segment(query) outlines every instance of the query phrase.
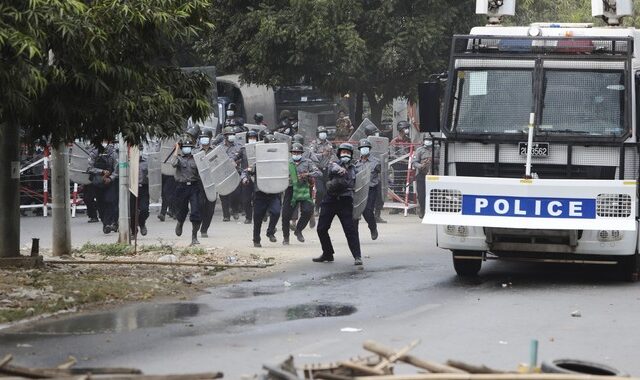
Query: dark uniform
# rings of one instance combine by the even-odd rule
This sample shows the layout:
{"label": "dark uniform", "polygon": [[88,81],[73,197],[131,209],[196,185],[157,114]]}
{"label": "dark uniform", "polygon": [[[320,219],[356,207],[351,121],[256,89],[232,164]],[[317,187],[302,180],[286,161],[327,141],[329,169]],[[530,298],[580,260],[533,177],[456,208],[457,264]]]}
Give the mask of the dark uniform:
{"label": "dark uniform", "polygon": [[[331,163],[329,167],[329,179],[327,182],[327,193],[322,202],[317,227],[317,232],[322,248],[322,256],[313,259],[314,262],[320,262],[333,261],[334,251],[332,243],[329,235],[329,229],[333,219],[336,215],[341,223],[351,252],[354,258],[356,265],[362,265],[359,237],[357,228],[353,219],[353,193],[355,185],[356,171],[355,167],[350,161],[346,163],[340,161]],[[348,145],[353,153],[353,147],[349,144],[341,144],[338,150],[339,155],[343,146]]]}
{"label": "dark uniform", "polygon": [[199,243],[197,239],[197,234],[201,226],[202,218],[200,211],[201,196],[200,191],[201,188],[199,175],[195,161],[192,154],[183,154],[179,155],[174,155],[171,160],[172,166],[176,168],[175,179],[176,183],[175,202],[177,210],[177,223],[175,232],[177,236],[182,236],[182,228],[187,215],[189,212],[189,218],[192,224],[192,245]]}
{"label": "dark uniform", "polygon": [[[281,193],[273,194],[268,194],[258,190],[257,187],[254,187],[255,191],[254,197],[253,218],[253,239],[254,247],[261,247],[261,239],[260,234],[263,221],[268,212],[270,217],[266,234],[271,242],[276,242],[275,234],[278,221],[280,217],[281,209]],[[255,167],[245,169],[242,174],[242,182],[246,182],[250,180],[255,183]],[[250,179],[253,175],[254,179]]]}
{"label": "dark uniform", "polygon": [[373,240],[377,239],[378,235],[376,219],[374,215],[377,197],[380,192],[381,183],[380,182],[381,165],[379,160],[369,154],[366,155],[362,154],[356,165],[356,171],[365,170],[369,170],[371,174],[369,185],[369,189],[367,203],[362,214],[363,217],[367,223]]}
{"label": "dark uniform", "polygon": [[118,154],[114,145],[109,144],[105,147],[101,146],[94,152],[90,156],[88,172],[90,175],[90,179],[95,188],[98,211],[103,225],[103,232],[107,233],[118,230],[117,220],[118,204]]}
{"label": "dark uniform", "polygon": [[[302,232],[313,215],[314,209],[311,196],[311,189],[310,184],[312,178],[316,178],[322,175],[322,173],[311,160],[301,157],[300,160],[296,160],[290,159],[290,173],[289,186],[285,192],[284,197],[282,214],[283,244],[289,244],[290,228],[290,223],[294,211],[299,205],[300,209],[300,215],[294,233],[300,242],[304,242],[304,238]],[[292,168],[295,169],[297,177],[293,178],[293,173]],[[301,144],[295,144],[294,149],[297,145],[302,150]],[[304,190],[308,194],[299,194]]]}
{"label": "dark uniform", "polygon": [[434,153],[433,149],[432,140],[425,138],[421,147],[416,150],[413,161],[413,167],[416,171],[417,196],[420,207],[419,217],[424,218],[426,203],[425,184],[425,176],[433,174],[431,169],[438,164],[439,159],[437,149]]}
{"label": "dark uniform", "polygon": [[149,192],[148,167],[148,163],[145,157],[141,155],[139,165],[138,176],[138,195],[137,197],[130,193],[130,227],[133,235],[135,235],[137,231],[136,224],[137,219],[137,224],[140,228],[141,235],[146,236],[147,234],[146,221],[149,216],[149,205],[150,201]]}

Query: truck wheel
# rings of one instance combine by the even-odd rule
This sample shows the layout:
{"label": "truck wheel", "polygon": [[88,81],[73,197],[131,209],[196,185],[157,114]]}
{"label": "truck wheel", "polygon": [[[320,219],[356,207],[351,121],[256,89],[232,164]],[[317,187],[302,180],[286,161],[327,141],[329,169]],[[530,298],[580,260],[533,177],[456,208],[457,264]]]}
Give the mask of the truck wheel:
{"label": "truck wheel", "polygon": [[637,282],[640,269],[640,257],[638,253],[630,256],[620,256],[617,263],[618,270],[623,280],[631,282]]}
{"label": "truck wheel", "polygon": [[[482,261],[481,259],[482,255],[482,251],[475,251],[453,250],[452,253],[454,268],[458,276],[465,277],[469,277],[476,276],[481,269]],[[470,259],[466,257],[477,257],[477,259]]]}
{"label": "truck wheel", "polygon": [[541,369],[543,373],[574,374],[583,374],[605,376],[625,376],[625,374],[617,369],[603,364],[588,361],[572,359],[558,359],[551,362],[542,362]]}

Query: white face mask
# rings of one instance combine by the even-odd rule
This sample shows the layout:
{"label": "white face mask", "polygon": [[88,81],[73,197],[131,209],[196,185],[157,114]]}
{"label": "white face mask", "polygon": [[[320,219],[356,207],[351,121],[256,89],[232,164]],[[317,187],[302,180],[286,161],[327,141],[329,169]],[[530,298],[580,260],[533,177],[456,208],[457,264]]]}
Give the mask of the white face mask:
{"label": "white face mask", "polygon": [[361,155],[368,155],[370,152],[370,148],[368,147],[363,147],[361,148],[360,149]]}
{"label": "white face mask", "polygon": [[192,147],[182,147],[181,150],[183,155],[190,155],[192,151]]}
{"label": "white face mask", "polygon": [[347,163],[351,161],[351,157],[349,156],[342,156],[341,155],[340,160],[343,163]]}
{"label": "white face mask", "polygon": [[203,145],[209,145],[210,143],[210,138],[208,137],[201,137],[200,140],[200,144]]}
{"label": "white face mask", "polygon": [[424,139],[423,144],[425,147],[429,147],[432,146],[433,142],[430,140],[425,140]]}
{"label": "white face mask", "polygon": [[248,139],[248,143],[255,143],[258,141],[255,139]]}
{"label": "white face mask", "polygon": [[407,136],[410,132],[410,129],[406,128],[405,127],[404,132]]}
{"label": "white face mask", "polygon": [[102,142],[102,144],[101,144],[103,148],[105,148],[109,145],[108,144],[107,142]]}
{"label": "white face mask", "polygon": [[226,111],[227,118],[228,117],[232,117],[234,116],[234,112],[235,111],[230,110]]}
{"label": "white face mask", "polygon": [[300,161],[302,159],[302,155],[300,154],[293,154],[292,157],[293,160],[296,161]]}
{"label": "white face mask", "polygon": [[229,142],[234,142],[236,140],[236,136],[234,135],[228,135],[227,138]]}
{"label": "white face mask", "polygon": [[327,137],[327,133],[323,132],[322,132],[318,134],[319,139],[321,140],[325,140]]}

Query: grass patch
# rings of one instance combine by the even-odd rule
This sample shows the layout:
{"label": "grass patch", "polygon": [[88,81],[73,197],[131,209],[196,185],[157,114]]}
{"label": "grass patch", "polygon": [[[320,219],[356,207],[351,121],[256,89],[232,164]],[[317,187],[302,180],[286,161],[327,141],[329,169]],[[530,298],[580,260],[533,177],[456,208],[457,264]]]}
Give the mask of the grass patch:
{"label": "grass patch", "polygon": [[133,247],[129,245],[125,244],[101,244],[85,243],[80,249],[80,253],[93,253],[100,254],[106,256],[124,256],[133,254]]}
{"label": "grass patch", "polygon": [[208,253],[205,249],[196,247],[188,247],[190,248],[186,248],[181,251],[180,252],[181,255],[205,255]]}

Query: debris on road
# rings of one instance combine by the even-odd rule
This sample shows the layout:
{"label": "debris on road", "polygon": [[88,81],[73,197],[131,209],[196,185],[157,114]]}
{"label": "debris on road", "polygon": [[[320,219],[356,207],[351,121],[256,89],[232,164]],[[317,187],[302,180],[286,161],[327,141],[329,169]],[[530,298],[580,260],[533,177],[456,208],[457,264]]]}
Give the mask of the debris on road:
{"label": "debris on road", "polygon": [[578,318],[582,317],[582,315],[580,311],[581,310],[576,310],[571,313],[572,318],[573,317]]}

